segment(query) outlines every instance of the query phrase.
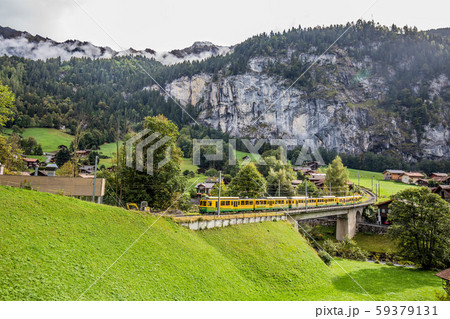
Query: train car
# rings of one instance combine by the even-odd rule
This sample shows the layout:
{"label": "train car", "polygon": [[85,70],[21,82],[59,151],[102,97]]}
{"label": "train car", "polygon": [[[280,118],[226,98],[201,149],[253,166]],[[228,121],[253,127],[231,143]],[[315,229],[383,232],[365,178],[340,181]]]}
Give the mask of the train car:
{"label": "train car", "polygon": [[338,197],[336,200],[338,205],[352,205],[361,201],[362,200],[362,196],[360,195],[354,195],[350,196]]}
{"label": "train car", "polygon": [[[362,201],[363,197],[356,193],[355,195],[342,197],[326,196],[318,198],[294,197],[272,197],[251,199],[235,197],[221,197],[220,202],[220,208],[221,212],[232,212],[257,211],[264,211],[271,210],[273,211],[295,209],[307,207],[342,205],[352,205]],[[218,197],[207,197],[200,200],[199,207],[199,213],[216,213],[218,209]]]}
{"label": "train car", "polygon": [[[273,210],[284,210],[289,209],[289,201],[288,197],[267,197],[267,199],[265,199],[262,201],[266,203],[266,209]],[[256,211],[256,206],[255,209]]]}
{"label": "train car", "polygon": [[[221,212],[234,212],[239,211],[239,205],[240,197],[220,197],[220,208]],[[200,199],[199,208],[200,213],[213,213],[217,212],[218,208],[218,197],[208,197],[201,200]]]}
{"label": "train car", "polygon": [[334,196],[324,196],[320,198],[316,198],[316,206],[325,206],[336,205],[336,197]]}

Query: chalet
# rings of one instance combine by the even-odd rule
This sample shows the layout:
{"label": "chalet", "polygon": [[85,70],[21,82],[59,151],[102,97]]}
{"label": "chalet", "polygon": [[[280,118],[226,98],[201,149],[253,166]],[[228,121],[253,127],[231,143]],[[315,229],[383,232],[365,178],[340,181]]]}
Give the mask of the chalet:
{"label": "chalet", "polygon": [[81,158],[85,158],[89,156],[90,152],[90,150],[79,150],[74,152],[75,154],[76,155]]}
{"label": "chalet", "polygon": [[434,180],[434,181],[438,183],[442,183],[446,181],[450,178],[447,174],[443,173],[432,173],[430,176],[430,178]]}
{"label": "chalet", "polygon": [[293,180],[292,179],[291,184],[293,187],[293,188],[297,188],[299,185],[303,183],[303,181],[301,180]]}
{"label": "chalet", "polygon": [[203,182],[205,183],[200,183],[195,186],[198,195],[205,194],[210,194],[211,191],[216,183],[211,183]]}
{"label": "chalet", "polygon": [[428,181],[429,183],[430,179],[418,179],[416,182],[416,184],[420,186],[424,186],[427,187],[428,185]]}
{"label": "chalet", "polygon": [[396,181],[401,180],[401,175],[405,172],[402,170],[385,170],[383,173],[383,180],[394,180]]}
{"label": "chalet", "polygon": [[403,172],[405,173],[401,174],[401,181],[406,184],[412,184],[416,183],[419,179],[423,179],[425,175],[419,172]]}
{"label": "chalet", "polygon": [[325,179],[326,175],[325,173],[312,173],[311,176],[311,178],[316,179]]}
{"label": "chalet", "polygon": [[[217,177],[208,177],[205,181],[205,182],[197,184],[195,188],[197,189],[197,193],[198,195],[203,194],[210,194],[210,193],[214,186],[215,185],[219,183],[219,178]],[[223,179],[222,177],[222,181],[223,183]]]}
{"label": "chalet", "polygon": [[432,179],[439,178],[447,177],[449,175],[445,173],[433,173],[428,176]]}
{"label": "chalet", "polygon": [[295,172],[301,172],[303,176],[310,175],[318,172],[315,170],[313,170],[308,167],[301,166],[292,167]]}
{"label": "chalet", "polygon": [[323,165],[320,162],[316,161],[308,161],[310,162],[306,162],[305,161],[304,166],[307,166],[309,169],[314,170],[319,170],[317,169]]}
{"label": "chalet", "polygon": [[38,159],[28,158],[23,158],[23,159],[25,162],[27,166],[27,168],[32,168],[39,167],[40,163]]}
{"label": "chalet", "polygon": [[440,185],[435,188],[432,189],[432,192],[437,194],[442,198],[448,202],[450,202],[450,185]]}
{"label": "chalet", "polygon": [[449,296],[450,294],[450,268],[448,268],[434,275],[442,279],[443,282],[442,283],[443,288]]}
{"label": "chalet", "polygon": [[450,176],[446,176],[448,177],[444,177],[439,183],[442,185],[450,185]]}
{"label": "chalet", "polygon": [[378,224],[383,224],[388,225],[389,223],[388,219],[389,209],[390,204],[394,201],[392,199],[390,200],[375,204],[376,207],[377,205],[378,211]]}
{"label": "chalet", "polygon": [[95,167],[94,165],[84,165],[80,167],[79,170],[80,173],[89,174],[90,174],[94,173]]}

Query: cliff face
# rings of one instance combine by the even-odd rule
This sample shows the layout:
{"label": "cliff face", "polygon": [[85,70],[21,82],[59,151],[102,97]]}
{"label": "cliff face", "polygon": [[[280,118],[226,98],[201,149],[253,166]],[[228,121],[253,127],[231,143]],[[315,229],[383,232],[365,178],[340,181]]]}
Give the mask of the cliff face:
{"label": "cliff face", "polygon": [[[411,123],[403,121],[399,116],[382,111],[376,106],[378,101],[388,89],[386,83],[395,71],[391,70],[383,76],[367,75],[371,68],[371,60],[360,63],[353,62],[340,51],[335,54],[322,57],[312,72],[324,72],[328,80],[326,84],[318,84],[312,92],[304,90],[295,85],[291,87],[283,79],[267,75],[264,70],[268,58],[254,58],[249,63],[249,71],[245,74],[230,76],[219,76],[214,81],[212,75],[203,73],[188,77],[182,77],[168,84],[165,90],[185,105],[190,104],[196,106],[200,112],[198,119],[199,122],[223,131],[237,137],[266,138],[295,138],[301,146],[307,139],[316,145],[343,152],[358,153],[368,151],[376,152],[390,150],[398,152],[407,160],[424,157],[433,159],[449,158],[450,150],[449,139],[450,131],[446,123],[433,126],[427,125],[419,138]],[[440,76],[430,86],[430,94],[439,94],[440,87],[448,85],[448,78]],[[303,59],[315,60],[314,56],[304,56]]]}

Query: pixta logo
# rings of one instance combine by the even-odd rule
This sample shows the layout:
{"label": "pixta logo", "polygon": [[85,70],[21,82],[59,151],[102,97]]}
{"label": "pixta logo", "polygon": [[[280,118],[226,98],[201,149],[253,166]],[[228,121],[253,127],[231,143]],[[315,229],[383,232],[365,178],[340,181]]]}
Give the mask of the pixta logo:
{"label": "pixta logo", "polygon": [[[169,136],[163,136],[158,132],[153,133],[148,129],[144,129],[129,139],[126,143],[126,166],[132,168],[133,168],[133,147],[135,143],[137,143],[135,149],[135,169],[142,172],[144,171],[144,166],[146,166],[146,173],[153,176],[154,172],[154,155],[156,150],[161,147],[171,139]],[[171,148],[167,147],[164,159],[157,163],[158,170],[170,161],[171,155]],[[146,153],[146,165],[144,165],[145,158],[144,153],[144,149]],[[150,144],[156,141],[154,144],[150,145]]]}

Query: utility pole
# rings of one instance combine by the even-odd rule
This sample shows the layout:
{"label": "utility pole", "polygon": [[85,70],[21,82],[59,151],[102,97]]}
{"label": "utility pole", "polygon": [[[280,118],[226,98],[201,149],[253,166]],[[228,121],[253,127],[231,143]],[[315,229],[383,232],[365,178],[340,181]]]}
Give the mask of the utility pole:
{"label": "utility pole", "polygon": [[278,197],[282,196],[280,194],[281,189],[280,180],[278,182]]}
{"label": "utility pole", "polygon": [[97,165],[98,157],[96,154],[95,159],[94,176],[93,189],[93,191],[92,202],[96,203],[95,202],[95,193],[96,185],[97,169]]}
{"label": "utility pole", "polygon": [[306,196],[305,203],[305,211],[307,211],[308,196],[307,187],[307,180],[305,177],[305,198]]}
{"label": "utility pole", "polygon": [[221,171],[219,171],[219,183],[218,198],[218,215],[220,215],[220,205],[221,189]]}

